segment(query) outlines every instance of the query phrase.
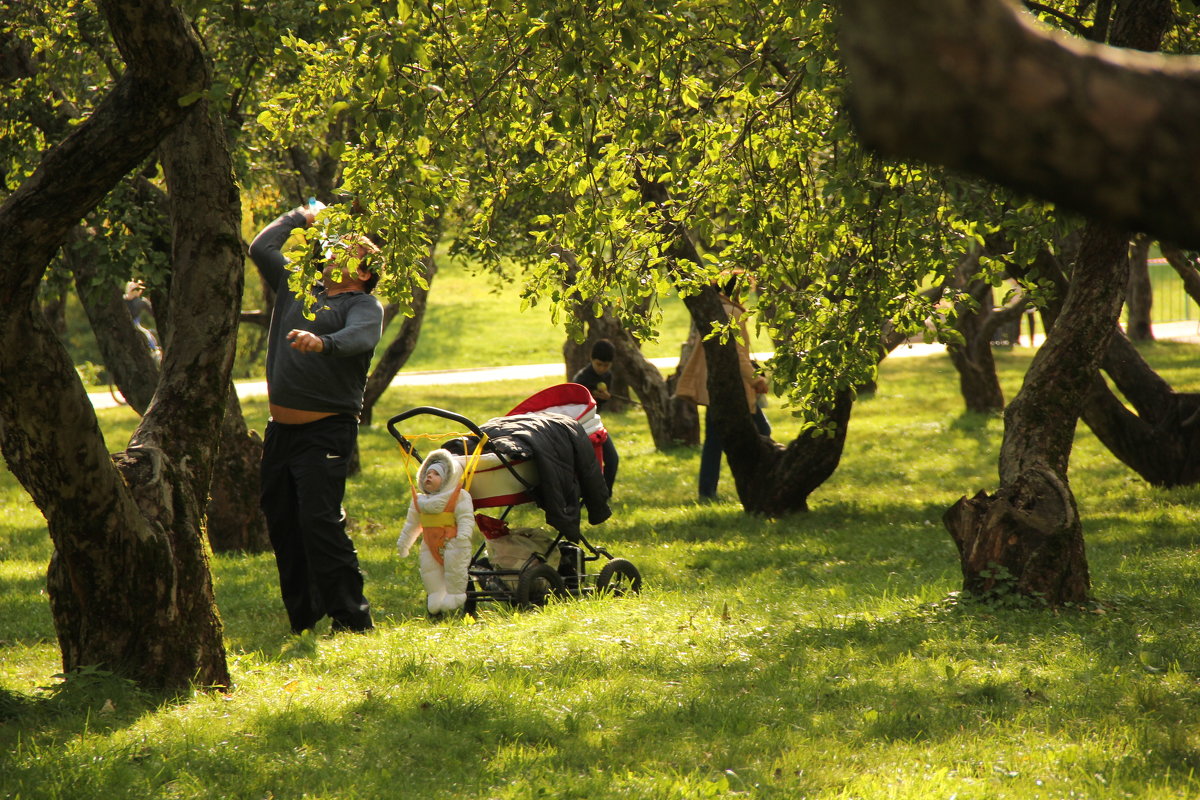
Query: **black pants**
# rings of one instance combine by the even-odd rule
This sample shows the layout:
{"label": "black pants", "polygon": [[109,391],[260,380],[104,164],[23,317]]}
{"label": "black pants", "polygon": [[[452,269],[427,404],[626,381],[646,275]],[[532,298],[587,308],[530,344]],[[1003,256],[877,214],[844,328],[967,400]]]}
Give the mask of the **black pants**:
{"label": "black pants", "polygon": [[619,461],[619,456],[612,440],[611,434],[609,434],[602,444],[603,475],[611,497],[613,488],[618,469]]}
{"label": "black pants", "polygon": [[345,513],[342,507],[348,463],[357,437],[357,420],[347,415],[340,415],[301,425],[285,425],[270,421],[267,425],[261,469],[262,490],[261,501],[277,563],[281,594],[294,633],[311,628],[326,615],[332,617],[335,627],[359,631],[372,628],[369,605],[363,594],[363,578],[354,546],[345,530]]}
{"label": "black pants", "polygon": [[[705,433],[702,447],[699,474],[699,495],[701,499],[716,499],[723,455],[723,442],[714,420],[710,405],[705,414]],[[762,409],[758,407],[751,417],[759,434],[769,436],[771,432],[771,427]]]}

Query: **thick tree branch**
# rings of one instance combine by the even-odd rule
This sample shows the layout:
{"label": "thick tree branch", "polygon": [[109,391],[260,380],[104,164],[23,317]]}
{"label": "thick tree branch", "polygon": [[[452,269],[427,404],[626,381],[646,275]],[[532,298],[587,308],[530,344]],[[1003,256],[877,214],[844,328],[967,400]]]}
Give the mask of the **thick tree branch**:
{"label": "thick tree branch", "polygon": [[1030,0],[1024,0],[1023,5],[1032,12],[1047,15],[1052,17],[1081,37],[1087,37],[1091,30],[1079,19],[1063,12],[1048,5]]}
{"label": "thick tree branch", "polygon": [[[864,141],[891,156],[920,159],[964,170],[1049,199],[1127,229],[1150,232],[1185,246],[1200,247],[1200,143],[1193,133],[1200,124],[1200,60],[1117,49],[1046,31],[1008,0],[843,0],[841,49],[852,83],[851,106]],[[1146,47],[1130,35],[1129,46]]]}
{"label": "thick tree branch", "polygon": [[1160,243],[1161,252],[1168,263],[1177,273],[1183,282],[1185,291],[1192,300],[1200,305],[1200,273],[1194,260],[1187,258],[1177,246],[1164,243]]}

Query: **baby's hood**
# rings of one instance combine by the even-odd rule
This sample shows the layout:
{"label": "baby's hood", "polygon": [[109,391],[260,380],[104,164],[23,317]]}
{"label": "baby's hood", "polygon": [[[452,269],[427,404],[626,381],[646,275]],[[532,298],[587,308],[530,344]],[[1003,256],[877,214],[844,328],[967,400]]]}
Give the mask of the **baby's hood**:
{"label": "baby's hood", "polygon": [[447,494],[460,483],[462,475],[462,467],[458,460],[448,451],[444,449],[435,449],[429,453],[423,461],[417,475],[417,487],[419,492],[423,490],[424,480],[427,470],[431,464],[440,463],[444,465],[442,488],[437,492],[428,496],[433,497],[440,497]]}

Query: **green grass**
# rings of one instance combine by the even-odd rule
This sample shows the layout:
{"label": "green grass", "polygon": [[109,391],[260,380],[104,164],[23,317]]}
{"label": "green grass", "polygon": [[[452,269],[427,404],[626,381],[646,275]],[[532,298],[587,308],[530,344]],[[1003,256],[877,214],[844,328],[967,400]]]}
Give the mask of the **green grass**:
{"label": "green grass", "polygon": [[[476,620],[426,621],[415,558],[399,563],[393,546],[407,503],[398,453],[380,428],[363,433],[363,473],[349,488],[348,505],[379,629],[371,636],[289,637],[269,555],[216,557],[212,563],[236,688],[231,694],[150,697],[103,673],[59,682],[58,655],[43,589],[50,549],[41,517],[6,473],[0,481],[0,796],[14,798],[705,798],[1184,798],[1200,796],[1200,635],[1200,489],[1153,490],[1120,465],[1081,427],[1071,475],[1084,522],[1097,605],[1087,610],[1047,613],[960,606],[951,595],[959,586],[957,555],[939,517],[959,496],[994,487],[1000,419],[963,414],[951,365],[941,357],[886,362],[878,394],[856,404],[842,466],[812,498],[812,512],[776,522],[747,518],[732,501],[706,507],[694,504],[697,450],[655,452],[636,412],[608,418],[623,457],[614,517],[589,535],[641,568],[647,583],[639,598],[568,600],[531,614],[488,606]],[[390,393],[383,402],[390,411],[428,402],[480,419],[500,413],[541,384],[516,382]],[[1160,343],[1147,352],[1179,388],[1197,389],[1196,346]],[[1031,351],[1019,349],[999,356],[1006,392],[1015,393]],[[117,443],[134,422],[126,408],[103,412]],[[781,440],[796,431],[781,409],[768,410]],[[247,403],[250,424],[261,427],[265,409]]]}

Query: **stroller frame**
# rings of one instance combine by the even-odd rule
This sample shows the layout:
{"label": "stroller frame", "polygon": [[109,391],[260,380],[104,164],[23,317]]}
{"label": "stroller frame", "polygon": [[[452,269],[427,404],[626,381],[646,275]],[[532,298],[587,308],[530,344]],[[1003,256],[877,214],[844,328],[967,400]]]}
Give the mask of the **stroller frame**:
{"label": "stroller frame", "polygon": [[[605,548],[594,546],[580,531],[577,541],[569,539],[559,530],[556,536],[544,551],[533,552],[519,568],[507,569],[493,566],[488,558],[486,538],[475,551],[468,567],[467,601],[463,612],[474,615],[480,602],[502,602],[523,609],[542,606],[552,597],[579,597],[607,592],[618,596],[640,592],[642,578],[636,567],[626,559],[613,557]],[[391,417],[386,428],[403,450],[419,462],[422,458],[414,446],[398,429],[400,423],[421,415],[439,417],[461,425],[482,440],[487,436],[474,422],[462,415],[433,406],[419,406]],[[507,532],[506,517],[515,505],[532,502],[535,486],[517,471],[516,463],[485,443],[484,449],[496,457],[500,464],[529,494],[529,499],[508,504],[498,518],[477,514],[497,523]],[[549,563],[555,550],[560,554],[560,565],[557,570]],[[598,572],[588,572],[588,565],[605,560]]]}

